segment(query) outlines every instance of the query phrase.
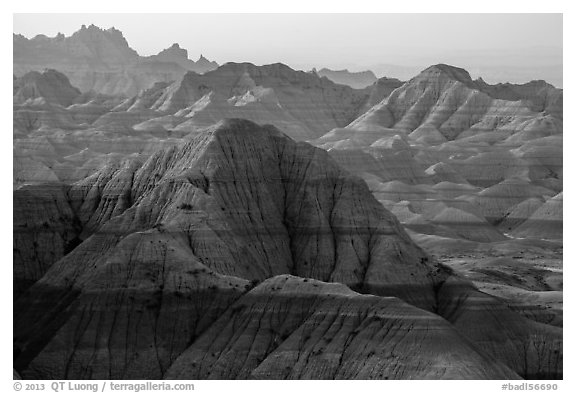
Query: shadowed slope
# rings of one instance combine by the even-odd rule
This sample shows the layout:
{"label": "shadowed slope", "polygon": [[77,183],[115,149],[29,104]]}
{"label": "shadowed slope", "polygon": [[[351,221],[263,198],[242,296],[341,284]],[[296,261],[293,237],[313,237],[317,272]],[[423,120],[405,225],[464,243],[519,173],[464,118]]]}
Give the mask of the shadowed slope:
{"label": "shadowed slope", "polygon": [[536,210],[531,216],[512,232],[513,235],[519,237],[529,237],[551,239],[562,239],[563,235],[563,192],[549,199]]}
{"label": "shadowed slope", "polygon": [[[17,336],[23,351],[19,361],[22,367],[36,357],[30,372],[37,377],[47,371],[51,376],[72,377],[104,376],[101,365],[83,363],[81,354],[69,350],[58,337],[74,336],[83,341],[86,334],[74,335],[70,331],[85,330],[75,315],[84,313],[106,299],[113,288],[98,286],[92,289],[101,274],[111,283],[112,265],[124,269],[122,264],[113,264],[120,252],[129,261],[140,260],[129,277],[141,276],[145,263],[164,264],[164,258],[154,262],[156,252],[137,251],[145,244],[134,248],[128,240],[145,236],[154,244],[167,236],[175,238],[172,248],[178,253],[189,253],[210,270],[218,274],[257,280],[280,274],[289,273],[331,281],[338,281],[376,293],[395,294],[429,309],[434,307],[433,274],[422,251],[413,245],[396,220],[370,194],[364,183],[339,169],[324,151],[291,140],[272,127],[260,127],[246,121],[226,122],[193,137],[191,141],[178,147],[158,152],[139,168],[136,162],[119,168],[109,167],[73,186],[70,192],[72,206],[79,216],[87,239],[72,252],[62,259],[21,299],[17,309],[23,311],[16,316]],[[114,308],[110,302],[106,318],[132,319],[133,307],[126,308],[119,301]],[[55,364],[54,356],[63,361],[84,364],[77,369],[47,368],[47,364]],[[138,302],[148,302],[155,292],[143,290]],[[129,281],[119,285],[121,294],[133,285]],[[196,287],[182,274],[183,285]],[[130,366],[125,364],[114,368],[120,370]],[[127,371],[123,377],[135,376]],[[133,325],[125,325],[128,333]],[[40,349],[47,343],[46,352]]]}
{"label": "shadowed slope", "polygon": [[332,284],[290,276],[278,276],[267,280],[237,301],[221,318],[175,361],[166,374],[168,379],[220,379],[224,378],[293,379],[453,379],[517,378],[516,374],[503,365],[481,355],[444,320],[435,315],[410,306],[397,299],[357,294],[341,284]]}
{"label": "shadowed slope", "polygon": [[[38,378],[161,378],[173,362],[243,293],[251,287],[247,283],[285,274],[343,283],[364,293],[397,297],[423,309],[436,312],[445,302],[460,313],[460,293],[437,291],[452,273],[433,261],[411,241],[394,216],[375,200],[364,182],[339,168],[325,151],[292,140],[272,126],[260,126],[245,120],[229,120],[190,136],[189,142],[157,152],[143,163],[128,159],[121,165],[109,165],[83,181],[73,185],[69,193],[71,206],[81,222],[85,241],[56,263],[15,305],[15,340],[19,353],[15,368],[26,376]],[[489,320],[482,331],[471,336],[476,344],[507,334],[516,338],[506,355],[488,346],[488,357],[494,355],[518,372],[534,375],[531,368],[519,368],[518,355],[526,358],[543,375],[558,376],[562,359],[535,364],[533,351],[544,351],[543,360],[558,349],[557,331],[537,337],[547,342],[543,348],[532,346],[537,325],[522,323],[523,319],[510,311],[501,310],[501,318],[518,318],[512,330],[506,332]],[[412,364],[390,377],[404,378],[415,377],[495,377],[482,358],[470,354],[470,367],[437,369],[438,360],[433,357],[421,369]],[[349,374],[339,374],[337,370],[294,375],[301,377],[383,378],[390,370],[378,360],[380,374],[352,368]],[[431,337],[442,337],[448,326],[434,316]],[[264,365],[253,376],[289,376]],[[414,347],[435,348],[432,342],[416,334]],[[467,316],[459,333],[468,338]],[[227,377],[248,376],[233,370]],[[368,319],[367,332],[375,328]],[[524,346],[527,352],[512,351]],[[471,371],[477,361],[478,371]],[[453,331],[445,337],[456,337]],[[434,326],[442,326],[440,334]]]}
{"label": "shadowed slope", "polygon": [[14,80],[14,85],[13,104],[20,104],[37,99],[44,99],[46,103],[54,104],[58,104],[64,107],[70,106],[81,93],[79,90],[72,86],[66,76],[55,70],[46,70],[42,73],[36,72],[30,72],[21,77]]}

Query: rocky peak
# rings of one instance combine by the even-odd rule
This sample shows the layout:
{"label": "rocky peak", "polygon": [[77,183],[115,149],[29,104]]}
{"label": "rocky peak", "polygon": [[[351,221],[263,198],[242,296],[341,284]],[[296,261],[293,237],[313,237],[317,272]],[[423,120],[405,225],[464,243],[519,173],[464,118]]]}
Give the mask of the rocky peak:
{"label": "rocky peak", "polygon": [[[200,75],[191,70],[169,87],[148,107],[181,116],[185,113],[190,120],[177,126],[184,131],[186,124],[195,127],[205,127],[213,124],[215,120],[230,117],[246,118],[253,121],[274,124],[292,137],[302,140],[310,139],[335,127],[342,127],[349,123],[357,114],[358,109],[368,94],[364,91],[358,91],[307,72],[294,70],[281,63],[259,66],[248,63],[227,63],[217,69]],[[318,116],[310,117],[311,108],[318,108],[314,112]],[[287,118],[294,119],[286,122]]]}
{"label": "rocky peak", "polygon": [[81,29],[62,41],[62,42],[68,49],[76,52],[80,55],[87,55],[106,62],[115,63],[133,60],[138,58],[137,52],[131,48],[121,32],[113,27],[105,30],[93,24],[87,27],[84,24]]}
{"label": "rocky peak", "polygon": [[107,94],[120,94],[128,96],[137,94],[158,81],[178,80],[188,70],[203,73],[217,68],[218,64],[210,61],[202,56],[197,63],[189,59],[187,50],[175,44],[155,55],[143,57],[130,47],[122,32],[114,27],[104,29],[93,25],[84,25],[77,31],[67,37],[60,33],[54,37],[39,35],[31,39],[17,34],[13,34],[14,73],[19,76],[31,70],[39,71],[48,66],[62,71],[69,77],[73,84],[83,91],[94,91]]}
{"label": "rocky peak", "polygon": [[419,74],[416,78],[419,79],[436,79],[440,77],[446,78],[463,83],[467,85],[473,85],[474,83],[469,73],[464,69],[449,65],[445,64],[437,64],[427,68]]}
{"label": "rocky peak", "polygon": [[429,126],[435,127],[445,139],[452,140],[469,128],[472,122],[477,122],[491,110],[494,98],[517,102],[504,104],[506,115],[498,115],[505,119],[535,109],[539,111],[548,107],[551,113],[557,113],[561,97],[543,102],[525,104],[519,100],[526,98],[531,99],[529,92],[520,92],[519,88],[497,88],[478,81],[474,81],[466,70],[445,64],[437,64],[429,67],[394,91],[390,95],[349,125],[350,128],[363,129],[372,128],[376,125],[387,128],[394,128],[412,132],[424,125],[430,130]]}
{"label": "rocky peak", "polygon": [[23,48],[27,47],[28,46],[30,41],[26,37],[21,34],[13,34],[13,47],[14,53],[16,53]]}
{"label": "rocky peak", "polygon": [[[236,261],[232,264],[223,260],[215,248],[206,248],[201,238],[192,239],[194,252],[215,272],[250,279],[262,279],[285,273],[368,288],[380,294],[395,294],[429,309],[433,303],[431,266],[422,251],[412,242],[393,215],[384,209],[372,195],[365,183],[341,169],[326,152],[305,143],[297,143],[271,125],[260,126],[244,119],[227,119],[200,132],[193,133],[187,142],[175,148],[159,151],[153,155],[131,176],[126,177],[132,200],[138,201],[127,214],[140,209],[150,209],[146,223],[164,222],[165,226],[180,230],[193,226],[204,227],[203,215],[210,218],[210,227],[244,234],[238,242],[224,232],[214,241]],[[103,211],[111,208],[119,215],[123,210],[112,202],[98,207],[94,217],[110,217]],[[147,225],[127,222],[126,231],[133,231],[132,225]],[[106,189],[106,184],[99,184],[98,189]],[[190,209],[194,214],[179,214]],[[353,221],[358,228],[350,230]],[[411,293],[413,286],[421,288]],[[155,207],[148,206],[155,199]]]}
{"label": "rocky peak", "polygon": [[193,69],[193,70],[200,73],[203,73],[214,70],[214,69],[218,68],[218,63],[209,60],[201,54],[199,58],[195,63]]}
{"label": "rocky peak", "polygon": [[77,98],[81,93],[78,89],[71,85],[69,80],[64,74],[52,69],[48,69],[41,73],[34,71],[28,73],[21,77],[14,80],[14,103],[17,104],[23,103],[30,99],[34,100],[40,98],[44,99],[46,103],[62,105],[66,107],[72,104],[75,98]]}
{"label": "rocky peak", "polygon": [[174,43],[173,45],[168,48],[163,50],[156,55],[159,59],[164,60],[176,60],[180,61],[182,60],[189,61],[188,57],[188,53],[186,49],[181,48],[178,43]]}

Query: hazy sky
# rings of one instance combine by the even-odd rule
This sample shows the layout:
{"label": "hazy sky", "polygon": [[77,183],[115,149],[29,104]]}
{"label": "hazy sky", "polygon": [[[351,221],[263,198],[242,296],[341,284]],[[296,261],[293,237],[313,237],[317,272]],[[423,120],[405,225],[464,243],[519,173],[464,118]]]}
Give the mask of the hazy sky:
{"label": "hazy sky", "polygon": [[426,56],[431,54],[465,50],[480,51],[515,48],[519,50],[543,46],[562,47],[562,14],[557,14],[14,14],[14,32],[30,37],[40,34],[53,36],[60,32],[68,36],[85,24],[94,24],[103,28],[115,27],[121,30],[131,46],[142,55],[154,54],[176,42],[188,50],[191,58],[196,58],[200,53],[219,62],[232,61],[251,61],[257,63],[284,62],[296,64],[303,63],[398,63],[404,57]]}

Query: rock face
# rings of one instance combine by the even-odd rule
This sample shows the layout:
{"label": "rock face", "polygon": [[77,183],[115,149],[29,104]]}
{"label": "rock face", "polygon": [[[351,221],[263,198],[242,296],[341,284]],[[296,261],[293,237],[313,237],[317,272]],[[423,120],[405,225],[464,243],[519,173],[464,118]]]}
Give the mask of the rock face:
{"label": "rock face", "polygon": [[28,101],[41,100],[50,104],[57,104],[66,107],[72,104],[81,94],[79,90],[71,85],[67,77],[56,70],[46,70],[42,73],[36,72],[30,72],[19,78],[14,79],[14,91],[13,100],[14,104],[22,104]]}
{"label": "rock face", "polygon": [[562,239],[563,235],[563,192],[549,199],[531,214],[523,223],[513,230],[513,234],[518,237],[526,237],[550,239]]}
{"label": "rock face", "polygon": [[332,70],[324,68],[316,72],[320,77],[325,77],[336,83],[346,85],[352,87],[356,89],[362,89],[371,86],[377,82],[377,78],[372,71],[352,72],[347,71],[349,70]]}
{"label": "rock face", "polygon": [[[474,343],[506,364],[525,378],[550,378],[548,362],[558,365],[560,360],[560,347],[562,339],[562,329],[528,320],[513,312],[505,305],[501,303],[491,296],[477,290],[469,283],[463,283],[452,277],[445,281],[439,291],[439,314],[449,321],[461,332]],[[493,337],[488,331],[494,329],[497,324],[498,338]],[[530,344],[526,346],[520,342],[527,340],[527,333],[530,337]]]}
{"label": "rock face", "polygon": [[[501,93],[499,89],[471,79],[470,75],[465,70],[443,64],[439,64],[428,68],[394,92],[387,98],[349,125],[353,129],[364,130],[381,127],[398,129],[408,133],[417,131],[422,128],[435,130],[448,140],[473,136],[496,130],[521,130],[536,120],[551,116],[545,109],[557,114],[562,93],[548,84],[545,88],[551,90],[550,95],[555,97],[548,103],[542,102],[541,95],[527,92],[524,85],[515,88],[516,95]],[[549,127],[538,131],[551,135],[556,131]]]}
{"label": "rock face", "polygon": [[[481,79],[473,80],[465,69],[439,64],[428,68],[404,84],[382,79],[383,95],[379,95],[377,85],[373,89],[363,114],[344,128],[335,128],[311,143],[328,151],[342,166],[365,179],[376,198],[399,217],[403,225],[418,233],[479,242],[493,242],[505,240],[503,235],[525,237],[512,231],[526,221],[544,201],[562,191],[562,137],[563,129],[562,100],[563,92],[542,81],[535,81],[521,85],[506,84],[490,85]],[[542,238],[557,239],[559,219],[544,220],[548,228]],[[384,88],[388,82],[393,82],[389,89]]]}
{"label": "rock face", "polygon": [[[283,132],[301,141],[320,135],[334,127],[345,125],[357,116],[368,92],[351,89],[307,73],[295,71],[281,64],[262,66],[230,63],[204,75],[188,72],[175,82],[158,82],[130,98],[94,93],[79,93],[64,75],[56,71],[32,72],[14,80],[14,186],[51,180],[71,183],[92,174],[98,166],[116,161],[121,157],[136,153],[146,157],[161,148],[173,145],[189,133],[214,124],[224,118],[239,117],[275,125]],[[174,48],[167,56],[182,56],[182,52]]]}
{"label": "rock face", "polygon": [[[36,184],[48,182],[75,181],[95,171],[98,164],[115,159],[108,148],[103,152],[93,145],[100,143],[115,144],[107,136],[93,130],[88,131],[90,125],[120,103],[123,99],[93,93],[83,94],[76,88],[72,86],[65,75],[55,70],[46,70],[42,73],[32,71],[19,78],[14,79],[13,133],[14,141],[13,183],[16,188],[24,184]],[[85,131],[91,142],[86,145],[81,135]],[[116,139],[123,138],[118,133],[119,129],[115,128]],[[100,150],[101,156],[95,150]]]}
{"label": "rock face", "polygon": [[195,63],[188,58],[188,54],[187,50],[182,48],[176,42],[170,47],[163,50],[156,55],[149,56],[148,59],[158,61],[175,63],[186,69],[193,67]]}
{"label": "rock face", "polygon": [[[341,284],[332,284],[285,275],[270,278],[235,302],[210,329],[182,354],[167,371],[166,379],[224,379],[228,378],[283,379],[464,379],[517,378],[516,374],[502,364],[494,363],[476,350],[442,318],[407,305],[395,298],[386,298],[357,294]],[[426,334],[430,330],[434,331],[434,339]],[[415,362],[418,353],[425,355]]]}
{"label": "rock face", "polygon": [[363,113],[379,103],[386,98],[396,89],[406,83],[397,79],[393,78],[382,77],[377,80],[371,85],[370,90],[370,94],[369,98],[364,106]]}
{"label": "rock face", "polygon": [[83,25],[81,29],[68,37],[61,34],[51,38],[41,35],[28,39],[21,35],[13,35],[14,59],[14,74],[19,76],[31,71],[40,71],[46,68],[52,68],[64,73],[71,80],[72,84],[84,92],[92,90],[99,93],[112,94],[133,95],[159,81],[173,81],[189,70],[201,72],[216,68],[217,64],[201,58],[198,63],[188,59],[185,50],[173,47],[161,52],[157,56],[142,57],[130,47],[120,31],[114,28],[104,30],[92,25],[87,27]]}
{"label": "rock face", "polygon": [[[195,63],[177,43],[155,56],[140,57],[117,30],[89,26],[69,37],[14,37],[14,194],[14,370],[24,378],[119,379],[161,378],[472,379],[562,378],[562,298],[563,92],[544,82],[490,85],[471,78],[465,70],[441,64],[429,68],[407,82],[384,78],[361,90],[338,84],[315,73],[299,72],[281,64],[263,66],[229,63],[219,67],[202,56]],[[352,84],[367,76],[331,72],[332,78]],[[295,140],[309,140],[322,149]],[[426,253],[413,239],[435,255]]]}
{"label": "rock face", "polygon": [[20,62],[38,63],[45,64],[55,61],[62,62],[67,59],[57,58],[61,56],[78,59],[97,59],[106,64],[122,64],[136,60],[138,55],[128,44],[120,31],[114,28],[103,30],[93,25],[84,26],[69,37],[59,34],[55,37],[50,38],[43,35],[39,35],[30,40],[21,35],[13,34],[15,62],[17,66]]}
{"label": "rock face", "polygon": [[561,89],[556,88],[542,80],[534,81],[519,85],[508,83],[503,84],[489,85],[480,78],[477,82],[480,89],[487,91],[492,96],[503,99],[510,100],[523,100],[528,102],[532,109],[537,112],[544,112],[560,119],[563,119],[563,94]]}
{"label": "rock face", "polygon": [[218,64],[217,62],[208,60],[208,59],[201,54],[199,58],[195,63],[194,67],[191,68],[191,70],[201,74],[217,69],[219,65]]}
{"label": "rock face", "polygon": [[127,111],[141,111],[146,109],[158,112],[158,118],[135,126],[142,130],[155,130],[161,125],[175,131],[182,131],[203,128],[225,118],[243,118],[254,121],[273,124],[290,136],[299,140],[311,139],[320,135],[332,128],[346,125],[357,115],[359,109],[366,99],[367,94],[302,71],[296,71],[282,64],[258,66],[248,63],[228,63],[215,70],[200,76],[193,72],[186,73],[183,78],[161,90],[150,89],[131,101],[127,107]]}
{"label": "rock face", "polygon": [[531,198],[546,197],[552,197],[554,192],[546,188],[533,185],[524,179],[512,178],[503,181],[491,187],[485,189],[476,195],[461,197],[479,208],[483,216],[494,223],[498,223],[505,219],[507,213],[510,209]]}
{"label": "rock face", "polygon": [[13,197],[14,204],[13,241],[14,253],[13,257],[14,269],[14,298],[18,297],[24,290],[44,275],[52,264],[71,251],[80,241],[78,237],[80,228],[75,216],[69,204],[66,192],[66,188],[59,184],[45,185],[38,186],[29,186],[21,188],[15,191]]}
{"label": "rock face", "polygon": [[202,54],[196,62],[188,58],[188,54],[187,50],[182,48],[176,43],[169,48],[163,50],[156,55],[147,57],[146,59],[152,61],[175,63],[181,66],[182,68],[202,74],[209,71],[215,70],[219,66],[216,62],[207,60]]}
{"label": "rock face", "polygon": [[[561,329],[542,325],[517,315],[492,298],[485,297],[466,282],[455,279],[450,270],[430,259],[406,234],[395,217],[374,198],[364,182],[340,168],[325,151],[291,139],[272,126],[259,126],[247,120],[228,120],[188,136],[185,142],[157,151],[144,161],[129,158],[105,167],[69,188],[66,199],[82,243],[56,262],[15,303],[15,367],[25,378],[78,379],[188,378],[468,378],[561,377],[562,363]],[[514,322],[503,330],[500,320]]]}

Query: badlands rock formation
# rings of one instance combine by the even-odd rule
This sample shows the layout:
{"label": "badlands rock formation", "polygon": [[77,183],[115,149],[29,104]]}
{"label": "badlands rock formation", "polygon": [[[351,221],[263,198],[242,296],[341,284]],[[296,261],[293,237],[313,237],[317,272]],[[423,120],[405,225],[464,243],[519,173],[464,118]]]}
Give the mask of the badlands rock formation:
{"label": "badlands rock formation", "polygon": [[187,50],[182,48],[176,42],[170,47],[163,50],[156,55],[148,56],[147,60],[162,62],[175,63],[187,70],[191,70],[201,74],[218,68],[218,63],[209,61],[202,54],[199,59],[195,62],[189,59]]}
{"label": "badlands rock formation", "polygon": [[215,70],[202,75],[191,72],[187,73],[184,77],[160,91],[154,88],[130,101],[131,105],[126,111],[154,110],[158,112],[158,118],[136,126],[140,130],[149,130],[163,127],[170,130],[181,131],[205,127],[225,118],[239,117],[263,123],[274,124],[286,134],[296,139],[310,139],[321,135],[332,128],[344,126],[357,116],[360,107],[366,99],[366,93],[345,86],[339,85],[316,75],[294,70],[282,64],[258,66],[248,63],[228,63]]}
{"label": "badlands rock formation", "polygon": [[[177,359],[167,372],[167,378],[188,379],[254,378],[259,379],[454,379],[517,378],[513,372],[500,363],[494,363],[476,350],[443,319],[435,315],[410,306],[395,298],[361,295],[340,284],[328,284],[324,282],[282,275],[267,280],[241,298],[196,342]],[[421,362],[415,363],[411,359],[416,352],[426,353]],[[434,331],[434,340],[426,336],[430,330]]]}
{"label": "badlands rock formation", "polygon": [[204,75],[189,72],[175,82],[158,82],[130,98],[93,93],[80,93],[61,72],[49,70],[42,73],[32,72],[14,79],[14,186],[48,180],[71,183],[90,175],[101,165],[116,162],[119,158],[132,154],[148,156],[160,148],[173,145],[190,132],[213,124],[226,117],[240,117],[275,125],[285,133],[297,139],[308,139],[322,134],[334,127],[344,126],[357,116],[368,96],[367,92],[335,84],[324,78],[291,69],[281,64],[262,66],[230,63]]}
{"label": "badlands rock formation", "polygon": [[406,83],[394,78],[390,78],[384,77],[378,79],[370,88],[370,95],[367,101],[364,105],[362,112],[363,113],[370,109],[375,105],[379,103],[387,97],[397,88],[401,86]]}
{"label": "badlands rock formation", "polygon": [[[521,85],[504,84],[489,85],[481,79],[474,81],[465,70],[442,64],[429,68],[396,89],[344,128],[336,128],[312,142],[316,145],[330,151],[331,155],[349,170],[363,177],[376,197],[389,208],[402,216],[403,224],[418,232],[479,241],[494,241],[503,239],[501,232],[510,233],[528,219],[542,203],[562,191],[562,91],[542,81],[536,81]],[[558,238],[558,230],[550,229],[551,233],[542,237]],[[558,213],[555,219],[545,220],[558,228]],[[541,237],[528,229],[524,234],[531,237]],[[448,210],[440,211],[438,206],[445,206]],[[466,227],[477,229],[461,230]]]}
{"label": "badlands rock formation", "polygon": [[372,71],[352,72],[347,71],[349,70],[332,70],[325,68],[320,69],[317,73],[320,77],[325,77],[336,83],[349,86],[358,89],[362,89],[371,86],[377,82],[377,78]]}
{"label": "badlands rock formation", "polygon": [[[312,142],[325,149],[342,165],[365,180],[374,196],[396,216],[418,244],[462,275],[472,280],[485,293],[495,296],[527,318],[554,326],[562,326],[562,243],[563,138],[562,91],[542,81],[535,81],[521,85],[505,84],[489,85],[481,79],[474,81],[465,70],[443,64],[430,67],[390,93],[345,128],[336,128]],[[539,375],[538,370],[528,374]]]}
{"label": "badlands rock formation", "polygon": [[562,239],[563,235],[563,192],[549,199],[545,202],[528,217],[523,223],[513,230],[513,235],[519,237],[537,237],[545,239]]}
{"label": "badlands rock formation", "polygon": [[345,125],[354,118],[367,98],[367,93],[336,84],[317,76],[293,70],[281,64],[258,67],[251,64],[236,64],[231,63],[204,75],[189,72],[175,82],[158,82],[131,98],[93,93],[80,93],[63,74],[57,71],[31,72],[14,80],[14,186],[47,181],[61,181],[70,184],[91,174],[102,165],[115,162],[129,154],[139,154],[146,157],[160,148],[173,145],[190,132],[213,124],[226,117],[241,117],[275,125],[296,139],[305,139],[322,134],[332,128]]}
{"label": "badlands rock formation", "polygon": [[[531,94],[518,87],[516,91],[524,93],[510,97],[503,94],[496,94],[497,89],[487,88],[485,83],[474,81],[465,70],[443,64],[439,64],[428,68],[396,90],[387,98],[349,125],[349,129],[368,130],[372,128],[392,128],[409,133],[424,129],[437,133],[449,140],[482,136],[486,138],[486,132],[498,131],[499,136],[508,137],[516,131],[527,131],[537,127],[544,137],[558,132],[553,127],[536,122],[548,119],[554,123],[554,114],[561,103],[561,92],[550,85],[543,86],[544,91],[552,90],[550,94],[556,97],[549,107],[539,99],[535,100]],[[552,108],[552,113],[548,112],[548,108]],[[537,97],[544,95],[540,93]]]}
{"label": "badlands rock formation", "polygon": [[362,91],[279,64],[263,66],[232,62],[217,68],[203,57],[193,63],[177,44],[147,59],[131,50],[119,31],[89,26],[69,37],[14,37],[14,291],[15,371],[24,378],[132,378],[323,378],[412,379],[432,378],[501,379],[562,377],[562,256],[563,138],[562,91],[539,80],[522,85],[487,85],[482,79],[473,81],[465,70],[445,65],[432,66],[405,83],[384,77]]}
{"label": "badlands rock formation", "polygon": [[[298,139],[305,139],[322,134],[334,127],[344,126],[354,118],[367,98],[367,93],[336,84],[313,75],[293,70],[281,64],[258,67],[248,63],[240,64],[230,63],[202,76],[191,71],[174,83],[159,82],[123,102],[119,97],[84,94],[73,101],[66,92],[69,82],[63,78],[55,93],[48,94],[29,88],[41,100],[22,102],[29,98],[21,87],[40,77],[34,73],[15,79],[14,103],[24,106],[15,118],[15,130],[23,134],[41,128],[82,129],[95,128],[99,131],[125,131],[130,135],[144,136],[151,134],[165,138],[170,133],[181,136],[194,128],[201,128],[215,123],[223,118],[237,116],[275,124],[284,132]],[[62,96],[59,107],[51,108],[43,107],[46,103],[55,104],[52,96]],[[47,116],[50,122],[43,127],[43,120]],[[43,79],[49,80],[47,73]]]}
{"label": "badlands rock formation", "polygon": [[65,107],[71,106],[81,94],[80,90],[71,85],[67,77],[56,70],[46,70],[41,73],[33,71],[20,78],[15,78],[13,82],[13,104],[23,104],[29,102],[55,104]]}
{"label": "badlands rock formation", "polygon": [[[49,212],[31,210],[25,223],[48,222],[46,232],[59,242],[42,241],[43,253],[54,254],[57,261],[44,261],[42,278],[32,256],[21,256],[23,266],[31,266],[24,278],[37,281],[17,298],[15,306],[15,368],[25,378],[77,379],[202,378],[506,378],[549,378],[562,377],[562,330],[521,316],[493,297],[485,295],[444,266],[436,262],[411,240],[396,218],[373,197],[365,182],[340,168],[326,151],[294,141],[272,126],[259,126],[247,120],[228,120],[189,134],[183,141],[145,157],[129,157],[107,165],[66,189],[61,202],[54,203],[48,193],[45,199]],[[13,194],[19,206],[27,206],[30,195],[23,186]],[[40,239],[39,231],[22,229],[22,243]],[[71,217],[57,226],[50,219],[57,208]],[[79,240],[59,257],[60,244],[71,237]]]}
{"label": "badlands rock formation", "polygon": [[45,184],[24,187],[16,191],[13,198],[14,204],[13,240],[14,244],[14,269],[13,274],[15,298],[19,296],[25,289],[43,276],[52,264],[68,253],[79,243],[80,225],[69,203],[66,193],[66,187],[58,184]]}
{"label": "badlands rock formation", "polygon": [[173,46],[155,56],[143,57],[131,48],[120,31],[114,28],[104,30],[92,25],[83,27],[69,37],[59,34],[53,38],[40,35],[30,39],[20,35],[13,35],[14,67],[14,75],[21,76],[30,71],[41,71],[48,67],[64,73],[74,85],[84,92],[92,90],[99,93],[112,94],[133,95],[159,81],[173,81],[189,70],[203,72],[217,68],[217,64],[208,61],[202,57],[196,62],[188,60],[186,51],[182,52]]}

